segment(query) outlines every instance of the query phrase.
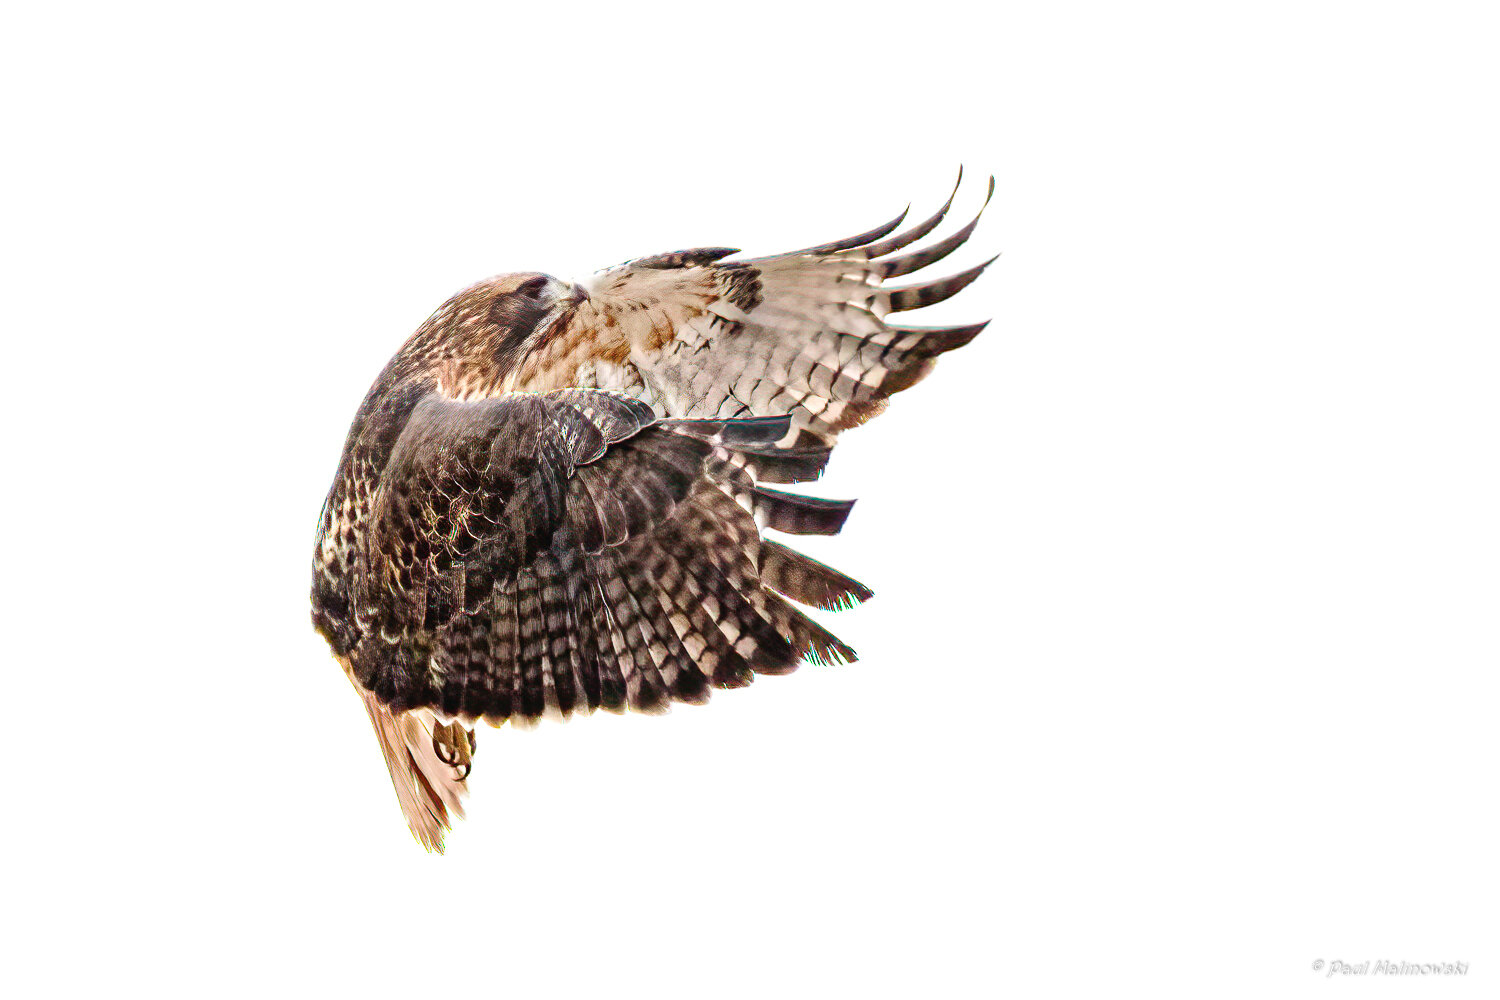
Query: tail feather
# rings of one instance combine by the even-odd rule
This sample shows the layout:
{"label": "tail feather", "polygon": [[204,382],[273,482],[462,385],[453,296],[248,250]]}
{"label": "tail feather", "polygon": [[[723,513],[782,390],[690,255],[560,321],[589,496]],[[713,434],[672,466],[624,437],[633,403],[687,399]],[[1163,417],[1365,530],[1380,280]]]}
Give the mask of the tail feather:
{"label": "tail feather", "polygon": [[395,714],[374,695],[354,680],[351,673],[351,681],[360,694],[374,729],[404,816],[413,835],[429,852],[444,853],[444,833],[452,827],[454,819],[464,817],[462,800],[467,794],[466,777],[460,777],[458,769],[442,761],[434,745],[433,732],[436,721],[432,712],[422,709]]}

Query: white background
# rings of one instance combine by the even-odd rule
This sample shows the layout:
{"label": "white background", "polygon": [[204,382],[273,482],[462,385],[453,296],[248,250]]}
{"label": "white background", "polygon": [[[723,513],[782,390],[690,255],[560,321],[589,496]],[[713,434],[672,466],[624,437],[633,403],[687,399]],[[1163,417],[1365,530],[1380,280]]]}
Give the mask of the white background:
{"label": "white background", "polygon": [[[1500,986],[1497,740],[1497,362],[1496,32],[1484,4],[649,4],[516,9],[499,2],[461,8],[279,5],[39,5],[7,15],[2,40],[7,465],[4,972],[14,996],[224,995],[794,997],[1492,995]],[[361,706],[307,621],[314,524],[354,408],[387,356],[452,291],[500,270],[537,269],[575,278],[631,256],[705,244],[768,253],[835,238],[941,202],[959,162],[971,172],[956,214],[965,219],[993,170],[1000,188],[976,239],[946,270],[1005,252],[986,277],[926,321],[995,319],[989,331],[840,446],[821,492],[862,499],[843,535],[806,548],[872,584],[878,598],[834,624],[865,658],[854,667],[803,670],[659,719],[597,717],[534,732],[482,732],[471,812],[443,857],[427,856],[408,837]],[[1463,980],[1326,979],[1313,962],[1467,961]]]}

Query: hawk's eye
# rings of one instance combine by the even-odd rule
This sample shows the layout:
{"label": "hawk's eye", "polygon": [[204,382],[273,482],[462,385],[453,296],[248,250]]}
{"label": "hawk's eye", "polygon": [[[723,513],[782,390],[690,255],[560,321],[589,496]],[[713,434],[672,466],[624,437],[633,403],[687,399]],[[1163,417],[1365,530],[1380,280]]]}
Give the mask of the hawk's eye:
{"label": "hawk's eye", "polygon": [[544,276],[539,276],[522,283],[516,290],[516,294],[539,302],[542,298],[542,294],[549,284],[549,279]]}

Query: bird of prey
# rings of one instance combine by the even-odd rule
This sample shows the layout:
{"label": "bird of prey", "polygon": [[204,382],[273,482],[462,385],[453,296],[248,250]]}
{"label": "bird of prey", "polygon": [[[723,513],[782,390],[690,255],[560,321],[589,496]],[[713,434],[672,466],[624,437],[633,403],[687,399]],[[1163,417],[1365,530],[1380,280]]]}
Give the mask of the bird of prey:
{"label": "bird of prey", "polygon": [[855,652],[792,603],[828,610],[847,608],[872,595],[864,585],[763,533],[835,534],[853,505],[775,488],[817,478],[839,433],[880,414],[891,395],[927,376],[939,354],[969,343],[986,324],[943,327],[896,325],[888,317],[947,299],[972,282],[990,262],[938,280],[885,285],[946,257],[969,238],[979,218],[923,250],[899,253],[940,226],[952,196],[934,216],[898,233],[907,213],[867,233],[803,250],[738,261],[730,248],[691,249],[634,259],[575,285],[538,273],[502,274],[457,293],[420,326],[381,372],[354,417],[320,520],[313,559],[312,620],[363,699],[409,827],[423,847],[440,852],[452,816],[461,816],[478,723],[523,725],[595,710],[659,712],[800,664],[853,661]]}

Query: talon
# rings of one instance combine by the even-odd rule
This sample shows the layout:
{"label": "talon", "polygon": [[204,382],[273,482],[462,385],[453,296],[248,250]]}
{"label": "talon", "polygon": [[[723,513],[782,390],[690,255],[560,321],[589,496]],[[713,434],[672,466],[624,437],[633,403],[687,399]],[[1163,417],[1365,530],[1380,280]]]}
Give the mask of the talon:
{"label": "talon", "polygon": [[468,731],[460,724],[456,722],[448,725],[435,725],[432,734],[432,743],[434,752],[442,762],[460,772],[457,776],[457,780],[465,780],[472,769],[472,758],[475,746],[474,734]]}
{"label": "talon", "polygon": [[434,735],[433,742],[434,751],[442,762],[450,766],[458,766],[460,762],[456,750]]}

